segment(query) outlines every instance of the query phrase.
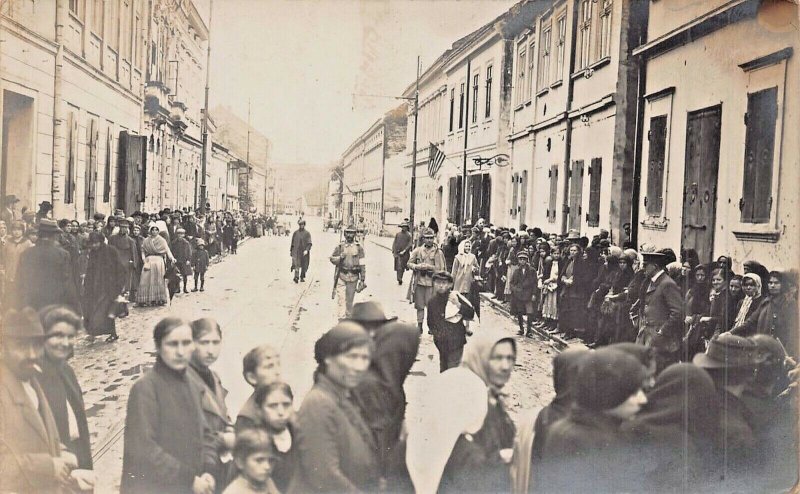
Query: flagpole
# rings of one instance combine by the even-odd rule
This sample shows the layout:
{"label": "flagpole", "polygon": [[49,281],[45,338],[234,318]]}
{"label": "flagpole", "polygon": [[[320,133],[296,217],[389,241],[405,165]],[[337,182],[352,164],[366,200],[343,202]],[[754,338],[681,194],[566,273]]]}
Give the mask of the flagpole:
{"label": "flagpole", "polygon": [[415,221],[415,202],[416,180],[417,152],[418,109],[419,84],[420,70],[420,58],[418,55],[417,60],[417,69],[415,89],[414,100],[414,129],[412,155],[412,165],[410,189],[410,204],[409,217],[412,246],[414,241]]}

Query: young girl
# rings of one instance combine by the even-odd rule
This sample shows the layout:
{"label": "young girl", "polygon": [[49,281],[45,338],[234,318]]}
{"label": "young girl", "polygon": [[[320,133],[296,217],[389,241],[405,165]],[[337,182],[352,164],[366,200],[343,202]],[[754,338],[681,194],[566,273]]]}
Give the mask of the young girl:
{"label": "young girl", "polygon": [[192,266],[194,274],[194,287],[192,291],[194,292],[198,291],[198,277],[200,281],[200,292],[204,291],[205,273],[207,270],[210,262],[209,253],[206,249],[204,240],[198,238],[196,248],[193,252],[192,257]]}
{"label": "young girl", "polygon": [[268,433],[262,429],[248,429],[237,433],[233,455],[239,474],[228,486],[222,494],[276,494],[280,493],[270,477],[274,457],[271,439]]}
{"label": "young girl", "polygon": [[255,403],[262,412],[264,423],[271,439],[273,459],[271,463],[272,467],[272,478],[280,492],[286,492],[296,464],[296,457],[293,447],[294,427],[292,420],[294,414],[292,390],[288,384],[281,382],[275,382],[257,388],[254,395]]}

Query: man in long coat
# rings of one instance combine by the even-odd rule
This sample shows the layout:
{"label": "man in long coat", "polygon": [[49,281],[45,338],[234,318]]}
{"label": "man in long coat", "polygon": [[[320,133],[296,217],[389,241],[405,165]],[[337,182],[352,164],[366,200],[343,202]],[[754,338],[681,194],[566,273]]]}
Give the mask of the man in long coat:
{"label": "man in long coat", "polygon": [[130,224],[126,218],[119,221],[119,232],[111,236],[108,240],[108,244],[115,248],[120,258],[120,262],[126,267],[127,279],[125,286],[125,290],[129,292],[131,300],[135,300],[135,294],[138,284],[133,284],[134,278],[138,283],[138,278],[133,274],[141,269],[142,259],[135,240],[130,235],[129,229]]}
{"label": "man in long coat", "polygon": [[114,341],[118,339],[115,328],[115,318],[112,314],[116,299],[124,291],[129,280],[129,270],[122,262],[115,248],[103,242],[102,234],[98,232],[91,232],[88,243],[89,257],[86,277],[84,281],[84,319],[87,332],[92,337],[108,333],[107,341]]}
{"label": "man in long coat", "polygon": [[29,307],[38,310],[45,306],[53,304],[66,305],[76,311],[80,311],[74,287],[69,253],[58,245],[57,240],[61,232],[54,220],[43,218],[39,224],[37,244],[21,253],[16,275],[18,303],[18,308]]}
{"label": "man in long coat", "polygon": [[683,315],[684,307],[680,289],[674,281],[664,270],[668,256],[663,250],[655,253],[642,252],[645,272],[649,279],[645,293],[641,295],[638,305],[638,313],[639,329],[636,342],[655,349],[658,372],[678,360],[683,336]]}
{"label": "man in long coat", "polygon": [[402,285],[404,272],[407,268],[407,264],[409,259],[412,246],[412,238],[409,232],[409,224],[405,221],[399,225],[401,229],[396,235],[392,247],[392,251],[394,258],[394,270],[396,271],[398,284]]}
{"label": "man in long coat", "polygon": [[291,241],[290,254],[292,258],[292,268],[294,272],[294,282],[297,283],[299,281],[304,282],[310,259],[310,251],[312,244],[311,235],[305,228],[306,220],[302,218],[298,222],[298,229],[293,233]]}
{"label": "man in long coat", "polygon": [[53,415],[37,378],[36,363],[43,356],[44,340],[44,331],[35,312],[30,307],[18,312],[11,309],[4,318],[2,332],[2,357],[0,365],[0,465],[3,492],[47,493],[61,492],[61,487],[71,484],[70,472],[77,467],[77,460],[74,455],[61,451],[59,435]]}

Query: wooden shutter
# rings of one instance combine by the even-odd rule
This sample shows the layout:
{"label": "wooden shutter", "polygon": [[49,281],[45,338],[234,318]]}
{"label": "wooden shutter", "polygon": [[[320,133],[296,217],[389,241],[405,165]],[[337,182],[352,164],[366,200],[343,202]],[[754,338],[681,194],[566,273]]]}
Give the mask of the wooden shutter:
{"label": "wooden shutter", "polygon": [[661,215],[663,204],[663,187],[665,163],[666,133],[667,115],[650,118],[650,129],[648,134],[649,146],[648,167],[647,182],[646,186],[647,194],[644,200],[647,214],[655,216]]}
{"label": "wooden shutter", "polygon": [[583,174],[584,164],[584,160],[573,161],[570,176],[570,194],[568,206],[569,220],[569,228],[580,230],[581,223],[582,207]]}
{"label": "wooden shutter", "polygon": [[547,213],[549,223],[554,223],[556,219],[556,209],[558,178],[558,165],[551,165],[549,173],[550,186],[549,195],[549,203]]}
{"label": "wooden shutter", "polygon": [[528,174],[528,172],[526,169],[522,174],[520,181],[520,199],[519,203],[520,221],[523,222],[526,220],[527,200]]}
{"label": "wooden shutter", "polygon": [[772,174],[774,154],[774,146],[777,111],[777,88],[773,87],[759,92],[748,94],[747,114],[745,116],[746,131],[745,144],[745,154],[742,201],[740,201],[741,221],[747,223],[765,223],[769,221],[772,203]]}
{"label": "wooden shutter", "polygon": [[112,129],[110,127],[107,129],[106,150],[104,173],[104,183],[103,200],[105,203],[109,203],[111,199],[111,165],[112,161],[113,139]]}
{"label": "wooden shutter", "polygon": [[515,218],[517,216],[518,208],[518,179],[519,175],[515,173],[512,176],[512,204],[510,212],[512,218]]}
{"label": "wooden shutter", "polygon": [[75,188],[76,184],[77,154],[77,119],[73,111],[68,114],[67,124],[66,153],[66,166],[65,179],[64,200],[65,204],[70,204],[74,202]]}
{"label": "wooden shutter", "polygon": [[602,158],[592,158],[588,172],[590,179],[590,192],[588,212],[586,218],[588,226],[596,227],[599,226],[600,214],[600,200],[601,188],[602,166]]}

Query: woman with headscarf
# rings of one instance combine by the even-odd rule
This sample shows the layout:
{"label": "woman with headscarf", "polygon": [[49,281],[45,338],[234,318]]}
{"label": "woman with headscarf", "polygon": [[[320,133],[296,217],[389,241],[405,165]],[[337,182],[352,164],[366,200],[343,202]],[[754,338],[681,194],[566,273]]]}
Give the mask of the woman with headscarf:
{"label": "woman with headscarf", "polygon": [[657,378],[654,386],[647,394],[647,403],[634,419],[622,425],[622,429],[632,434],[644,473],[642,483],[634,489],[645,492],[689,492],[702,491],[715,477],[716,451],[721,442],[720,427],[721,406],[716,394],[714,383],[708,373],[693,364],[679,363],[667,367]]}
{"label": "woman with headscarf", "polygon": [[696,354],[705,350],[708,340],[730,329],[736,314],[736,308],[737,302],[730,292],[727,274],[729,274],[725,267],[717,267],[712,270],[710,278],[710,289],[708,293],[709,308],[707,314],[700,317],[693,332],[687,335],[687,340],[690,344],[690,350]]}
{"label": "woman with headscarf", "polygon": [[543,275],[539,283],[541,290],[541,305],[542,319],[544,323],[543,329],[551,333],[557,332],[559,315],[558,310],[558,281],[561,263],[561,254],[558,248],[551,245],[550,255],[546,259],[543,267],[547,275]]}
{"label": "woman with headscarf", "polygon": [[453,291],[460,293],[466,296],[470,293],[474,278],[479,270],[478,260],[472,250],[472,243],[468,238],[458,246],[459,251],[454,260],[451,273],[454,279]]}
{"label": "woman with headscarf", "polygon": [[376,334],[374,339],[375,349],[369,369],[361,383],[353,391],[353,400],[360,409],[363,416],[375,439],[378,452],[378,460],[382,478],[387,480],[391,491],[396,491],[393,487],[399,483],[408,483],[403,460],[398,447],[406,409],[406,397],[403,385],[417,356],[420,340],[420,336],[416,326],[399,322],[393,322],[384,326]]}
{"label": "woman with headscarf", "polygon": [[605,296],[609,293],[620,270],[620,259],[622,255],[622,249],[613,245],[601,253],[604,263],[600,268],[598,274],[593,283],[595,288],[589,304],[594,311],[595,316],[599,322],[592,342],[594,346],[602,346],[610,343],[616,330],[615,322],[613,315],[614,308],[612,303],[605,300]]}
{"label": "woman with headscarf", "polygon": [[91,341],[97,336],[108,334],[106,342],[112,342],[118,339],[115,322],[116,318],[115,307],[118,298],[126,288],[129,282],[129,268],[121,260],[117,250],[106,242],[101,232],[90,232],[88,246],[88,261],[86,274],[84,280],[83,301],[82,306],[85,325]]}
{"label": "woman with headscarf", "polygon": [[536,492],[613,492],[629,490],[631,479],[638,472],[631,472],[626,468],[630,463],[629,438],[621,429],[622,424],[633,417],[647,401],[643,391],[646,378],[645,367],[634,357],[614,348],[606,348],[588,353],[580,358],[575,390],[575,403],[567,416],[555,422],[548,432],[542,456],[542,474],[536,486]]}
{"label": "woman with headscarf", "polygon": [[165,278],[166,272],[166,260],[176,262],[167,242],[160,234],[159,227],[151,223],[148,232],[149,236],[142,242],[142,253],[144,260],[137,296],[137,301],[140,306],[157,305],[166,305],[169,300]]}
{"label": "woman with headscarf", "polygon": [[771,271],[769,277],[768,289],[769,293],[769,299],[759,316],[757,324],[757,333],[770,335],[776,338],[785,346],[788,353],[793,359],[798,357],[798,302],[789,289],[789,283],[783,273],[776,271]]}
{"label": "woman with headscarf", "polygon": [[346,493],[369,492],[378,490],[380,474],[377,447],[372,432],[361,411],[352,400],[352,391],[365,379],[373,350],[373,343],[368,333],[359,325],[353,322],[340,322],[315,342],[314,356],[318,366],[314,374],[314,385],[305,398],[297,414],[297,433],[296,442],[298,464],[288,489],[288,493],[329,492]]}
{"label": "woman with headscarf", "polygon": [[746,337],[755,334],[757,330],[758,320],[762,311],[769,301],[769,297],[762,293],[761,277],[754,273],[748,273],[744,275],[742,286],[746,297],[737,305],[736,316],[730,333],[737,335]]}
{"label": "woman with headscarf", "polygon": [[461,366],[446,371],[433,379],[425,395],[411,405],[420,408],[409,415],[415,419],[408,424],[409,432],[407,443],[406,461],[415,491],[419,494],[432,494],[438,492],[506,492],[510,489],[509,464],[511,458],[515,429],[503,405],[502,389],[510,377],[516,357],[516,342],[505,333],[486,328],[472,337],[465,348]]}
{"label": "woman with headscarf", "polygon": [[751,273],[756,274],[761,280],[761,284],[762,288],[766,286],[768,282],[769,276],[769,270],[765,266],[758,262],[754,260],[746,260],[743,264],[743,270],[745,275]]}

